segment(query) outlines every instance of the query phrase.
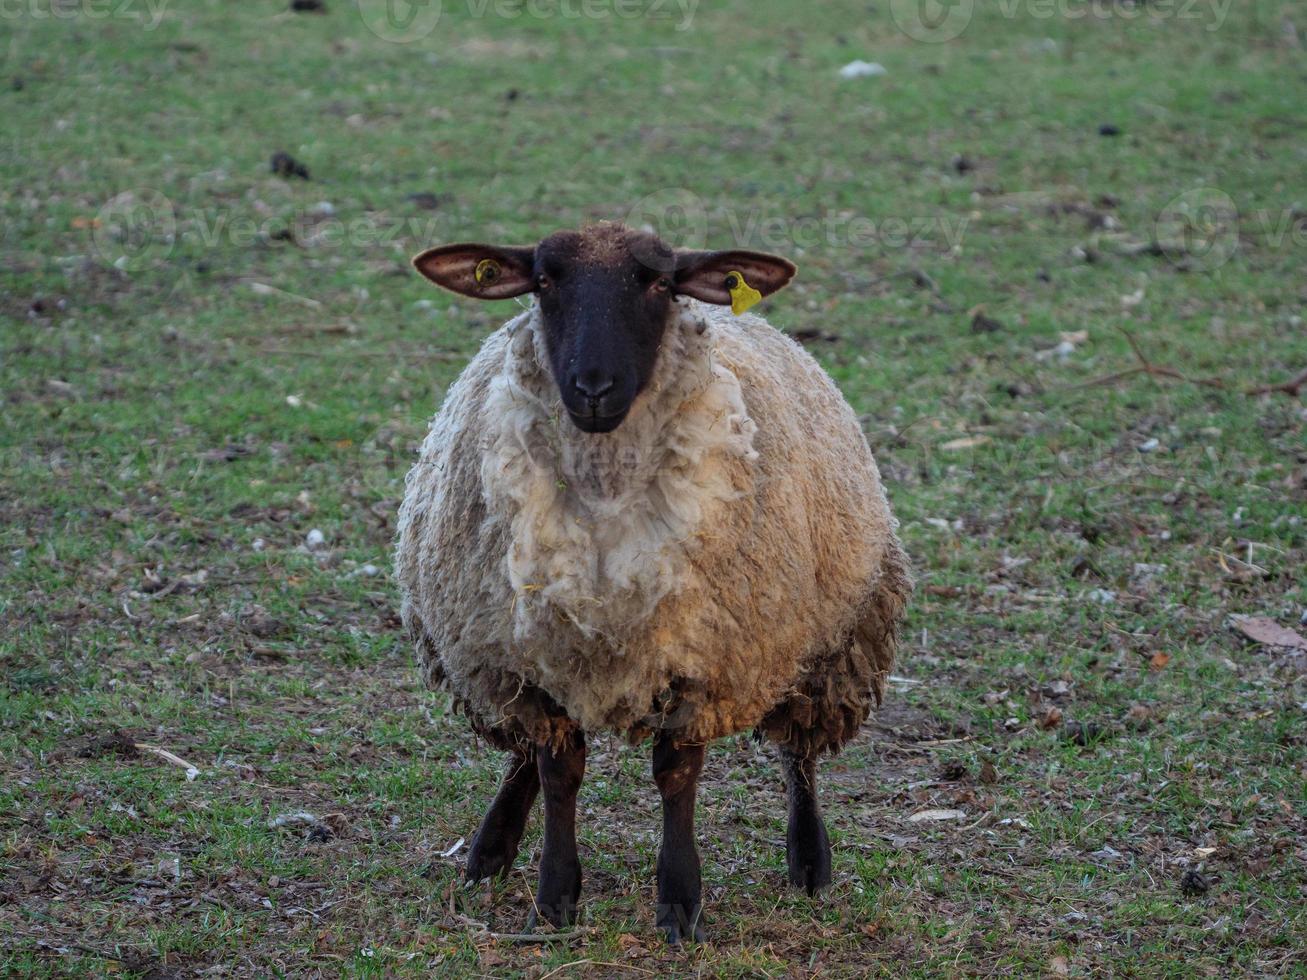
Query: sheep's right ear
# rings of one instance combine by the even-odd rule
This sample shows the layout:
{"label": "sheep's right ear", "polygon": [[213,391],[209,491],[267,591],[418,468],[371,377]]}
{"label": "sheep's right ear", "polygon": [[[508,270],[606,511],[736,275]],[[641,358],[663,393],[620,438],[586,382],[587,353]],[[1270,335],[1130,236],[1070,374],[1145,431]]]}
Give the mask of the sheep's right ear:
{"label": "sheep's right ear", "polygon": [[679,251],[676,256],[675,283],[678,292],[711,304],[730,305],[737,314],[787,285],[798,271],[792,262],[778,256],[753,251],[732,250],[711,252],[693,251]]}
{"label": "sheep's right ear", "polygon": [[421,274],[441,287],[471,298],[491,300],[512,298],[532,291],[535,286],[533,275],[534,247],[501,247],[478,244],[462,243],[431,248],[415,257],[412,263]]}

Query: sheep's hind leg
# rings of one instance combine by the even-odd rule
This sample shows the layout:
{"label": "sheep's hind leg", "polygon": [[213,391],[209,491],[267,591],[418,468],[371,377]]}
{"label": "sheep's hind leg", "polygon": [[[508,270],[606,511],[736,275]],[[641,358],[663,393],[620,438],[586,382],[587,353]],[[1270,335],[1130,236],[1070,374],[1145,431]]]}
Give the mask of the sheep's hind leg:
{"label": "sheep's hind leg", "polygon": [[538,771],[544,797],[545,823],[536,902],[528,923],[528,931],[534,928],[539,915],[557,926],[570,925],[574,920],[581,887],[581,871],[577,852],[575,830],[576,800],[584,775],[586,751],[584,733],[575,731],[567,735],[560,747],[538,746],[536,752]]}
{"label": "sheep's hind leg", "polygon": [[831,851],[828,835],[816,798],[816,762],[814,758],[797,755],[792,750],[781,748],[781,755],[785,776],[788,803],[787,858],[790,880],[797,887],[803,888],[810,897],[832,882]]}
{"label": "sheep's hind leg", "polygon": [[659,735],[653,746],[653,774],[663,800],[663,839],[657,862],[658,897],[657,924],[672,945],[678,945],[685,937],[701,943],[705,938],[702,926],[701,865],[694,838],[694,812],[698,780],[703,764],[705,748],[703,744],[678,746],[671,735]]}
{"label": "sheep's hind leg", "polygon": [[513,751],[499,791],[490,805],[470,846],[466,869],[466,880],[470,883],[501,876],[510,871],[517,854],[530,812],[540,789],[540,780],[534,746]]}

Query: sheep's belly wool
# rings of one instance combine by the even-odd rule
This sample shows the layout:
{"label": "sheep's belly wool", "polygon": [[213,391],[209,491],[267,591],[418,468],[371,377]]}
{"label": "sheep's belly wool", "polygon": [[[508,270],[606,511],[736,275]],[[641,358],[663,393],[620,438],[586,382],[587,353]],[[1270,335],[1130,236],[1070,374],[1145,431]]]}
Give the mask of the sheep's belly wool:
{"label": "sheep's belly wool", "polygon": [[829,378],[799,346],[755,316],[735,317],[690,299],[677,302],[652,381],[620,428],[611,434],[583,434],[562,413],[534,307],[491,336],[451,390],[411,471],[401,512],[397,565],[404,622],[416,640],[429,683],[447,686],[479,731],[499,744],[556,739],[574,727],[614,730],[636,739],[663,728],[685,741],[703,741],[754,727],[801,752],[834,750],[854,735],[885,686],[910,578],[875,466],[854,414]]}

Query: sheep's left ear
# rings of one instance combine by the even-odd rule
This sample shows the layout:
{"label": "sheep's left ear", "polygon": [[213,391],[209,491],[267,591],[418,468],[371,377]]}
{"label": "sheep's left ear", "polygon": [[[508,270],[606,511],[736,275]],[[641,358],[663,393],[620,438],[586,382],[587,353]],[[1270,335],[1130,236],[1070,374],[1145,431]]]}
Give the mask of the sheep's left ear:
{"label": "sheep's left ear", "polygon": [[731,305],[735,313],[741,313],[757,302],[786,286],[797,272],[795,265],[786,259],[765,253],[737,250],[720,251],[679,251],[676,257],[675,287],[677,292],[712,304]]}
{"label": "sheep's left ear", "polygon": [[453,244],[430,249],[413,258],[413,264],[422,275],[442,287],[465,296],[490,300],[512,298],[529,292],[535,287],[532,277],[534,247],[507,247],[478,244]]}

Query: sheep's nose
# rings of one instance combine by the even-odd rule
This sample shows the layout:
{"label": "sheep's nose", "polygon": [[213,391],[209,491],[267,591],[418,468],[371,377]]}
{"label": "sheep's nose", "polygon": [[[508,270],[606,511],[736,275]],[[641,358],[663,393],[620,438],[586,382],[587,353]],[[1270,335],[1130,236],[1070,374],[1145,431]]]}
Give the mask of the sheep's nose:
{"label": "sheep's nose", "polygon": [[573,382],[577,391],[585,397],[587,402],[592,409],[597,408],[603,396],[613,389],[615,383],[613,378],[591,377],[583,378],[579,376]]}

